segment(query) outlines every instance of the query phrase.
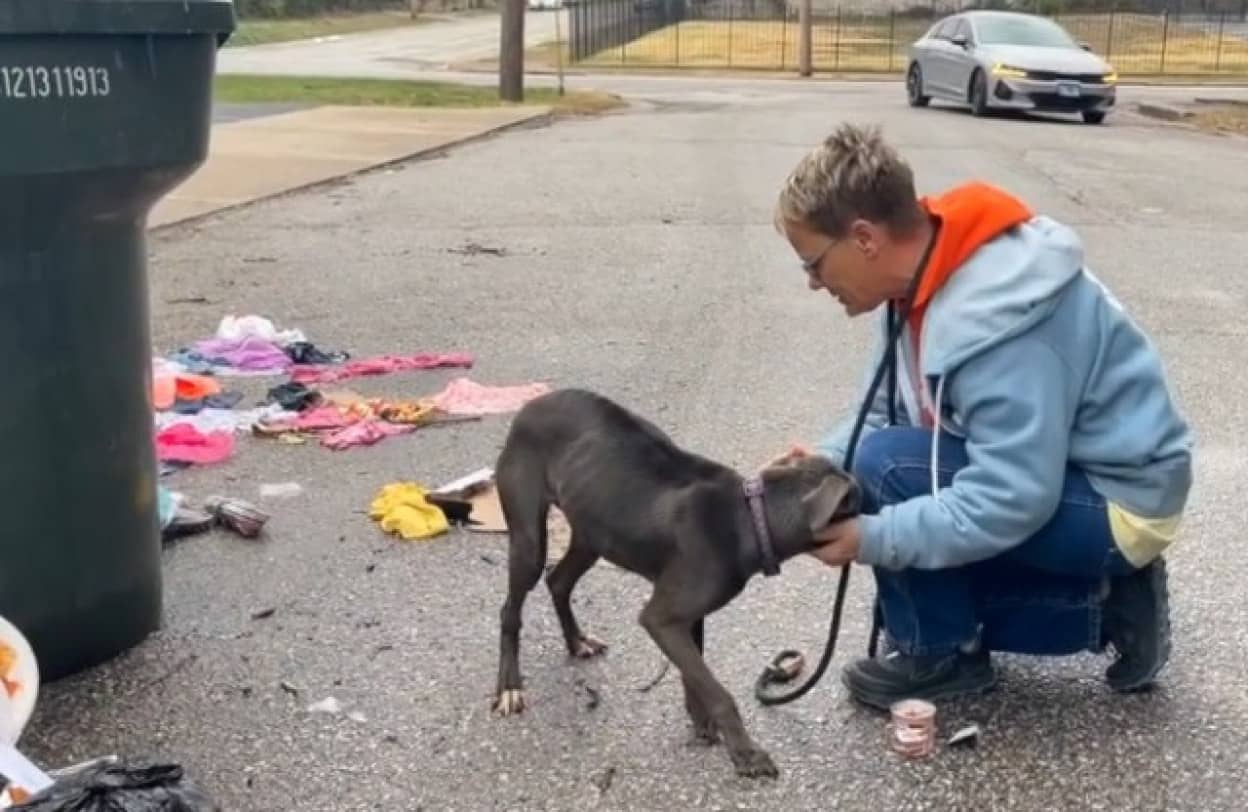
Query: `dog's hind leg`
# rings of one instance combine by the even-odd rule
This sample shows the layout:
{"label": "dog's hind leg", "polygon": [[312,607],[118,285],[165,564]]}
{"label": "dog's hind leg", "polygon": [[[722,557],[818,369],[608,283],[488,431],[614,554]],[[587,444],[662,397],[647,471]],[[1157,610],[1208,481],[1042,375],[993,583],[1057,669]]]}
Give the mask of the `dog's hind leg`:
{"label": "dog's hind leg", "polygon": [[571,606],[571,594],[580,578],[597,562],[599,555],[588,546],[580,544],[574,532],[567,552],[557,565],[545,578],[562,630],[569,653],[575,658],[586,659],[603,653],[607,648],[606,644],[584,634],[579,626]]}
{"label": "dog's hind leg", "polygon": [[546,519],[550,504],[541,490],[542,484],[523,477],[511,478],[500,476],[498,485],[501,505],[510,531],[508,594],[500,613],[500,659],[494,711],[503,716],[521,712],[525,707],[519,661],[520,637],[523,604],[528,594],[541,578],[547,554]]}

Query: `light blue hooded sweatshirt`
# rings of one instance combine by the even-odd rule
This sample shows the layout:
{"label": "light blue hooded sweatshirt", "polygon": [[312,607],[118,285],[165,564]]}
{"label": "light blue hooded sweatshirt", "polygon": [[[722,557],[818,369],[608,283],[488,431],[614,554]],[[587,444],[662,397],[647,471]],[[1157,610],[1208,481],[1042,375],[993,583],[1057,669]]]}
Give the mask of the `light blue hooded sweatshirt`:
{"label": "light blue hooded sweatshirt", "polygon": [[[919,352],[922,388],[913,385],[910,327],[903,330],[898,365],[898,424],[917,425],[922,403],[939,403],[942,430],[965,439],[970,462],[946,488],[936,488],[937,445],[931,446],[932,492],[861,517],[860,562],[889,569],[958,567],[995,556],[1028,539],[1050,520],[1058,505],[1068,462],[1085,471],[1093,487],[1115,508],[1138,520],[1177,519],[1186,504],[1192,481],[1190,430],[1174,404],[1156,348],[1104,286],[1086,269],[1081,241],[1071,229],[1045,216],[1033,216],[977,248],[932,296],[922,322]],[[847,418],[817,445],[817,451],[842,464],[855,414]],[[862,437],[887,424],[886,383],[877,392]],[[879,362],[886,326],[882,306],[867,380]]]}

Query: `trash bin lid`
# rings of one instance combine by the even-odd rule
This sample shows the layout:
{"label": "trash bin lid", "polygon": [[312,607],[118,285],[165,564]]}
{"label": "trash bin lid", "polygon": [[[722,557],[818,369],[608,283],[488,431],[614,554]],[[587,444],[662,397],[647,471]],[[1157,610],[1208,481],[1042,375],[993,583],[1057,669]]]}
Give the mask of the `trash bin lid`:
{"label": "trash bin lid", "polygon": [[234,7],[232,0],[4,0],[0,5],[0,35],[77,34],[121,35],[148,34],[182,35],[211,33],[220,34],[232,33],[235,27]]}

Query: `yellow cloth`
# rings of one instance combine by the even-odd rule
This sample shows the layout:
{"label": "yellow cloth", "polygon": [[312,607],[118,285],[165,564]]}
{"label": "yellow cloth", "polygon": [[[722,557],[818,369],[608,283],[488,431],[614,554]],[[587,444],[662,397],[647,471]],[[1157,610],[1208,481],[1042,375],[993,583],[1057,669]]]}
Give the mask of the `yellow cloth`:
{"label": "yellow cloth", "polygon": [[416,483],[408,482],[399,482],[385,485],[370,505],[370,518],[379,522],[382,529],[388,533],[396,533],[406,540],[432,537],[447,531],[449,527],[448,521],[441,509],[426,500],[428,491]]}
{"label": "yellow cloth", "polygon": [[1143,567],[1157,557],[1175,540],[1181,516],[1153,518],[1136,515],[1111,502],[1108,506],[1111,533],[1123,556],[1135,567]]}

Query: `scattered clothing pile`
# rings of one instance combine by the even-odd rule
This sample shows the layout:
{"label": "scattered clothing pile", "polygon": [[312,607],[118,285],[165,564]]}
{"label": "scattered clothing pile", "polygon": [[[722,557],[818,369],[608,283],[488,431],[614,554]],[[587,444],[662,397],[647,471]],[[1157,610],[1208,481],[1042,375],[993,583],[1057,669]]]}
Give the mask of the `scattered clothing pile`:
{"label": "scattered clothing pile", "polygon": [[335,363],[347,360],[349,356],[346,352],[323,352],[310,343],[302,331],[296,329],[280,330],[268,319],[259,316],[250,315],[241,317],[225,316],[213,337],[197,342],[189,353],[191,358],[198,358],[212,365],[214,374],[225,376],[244,376],[278,374],[284,373],[296,364],[311,363]]}
{"label": "scattered clothing pile", "polygon": [[[296,444],[318,441],[321,446],[335,451],[367,446],[432,425],[471,420],[516,411],[529,401],[551,390],[544,382],[489,387],[463,376],[453,378],[440,392],[413,399],[367,398],[350,391],[316,388],[346,380],[420,370],[473,368],[474,356],[460,352],[426,352],[408,355],[390,354],[352,360],[347,352],[321,350],[299,329],[281,329],[266,317],[224,316],[214,335],[153,361],[151,398],[154,410],[155,444],[162,475],[190,466],[225,462],[236,453],[239,433]],[[246,536],[257,534],[268,517],[262,511],[240,500],[209,500],[200,510],[185,506],[183,497],[157,485],[161,527],[166,538],[201,532],[214,525],[227,526]],[[432,496],[416,483],[393,483],[376,496],[369,513],[385,530],[409,539],[436,536],[449,528],[448,516]],[[264,402],[241,408],[245,395],[222,384],[224,377],[282,376],[285,380],[268,388]]]}

